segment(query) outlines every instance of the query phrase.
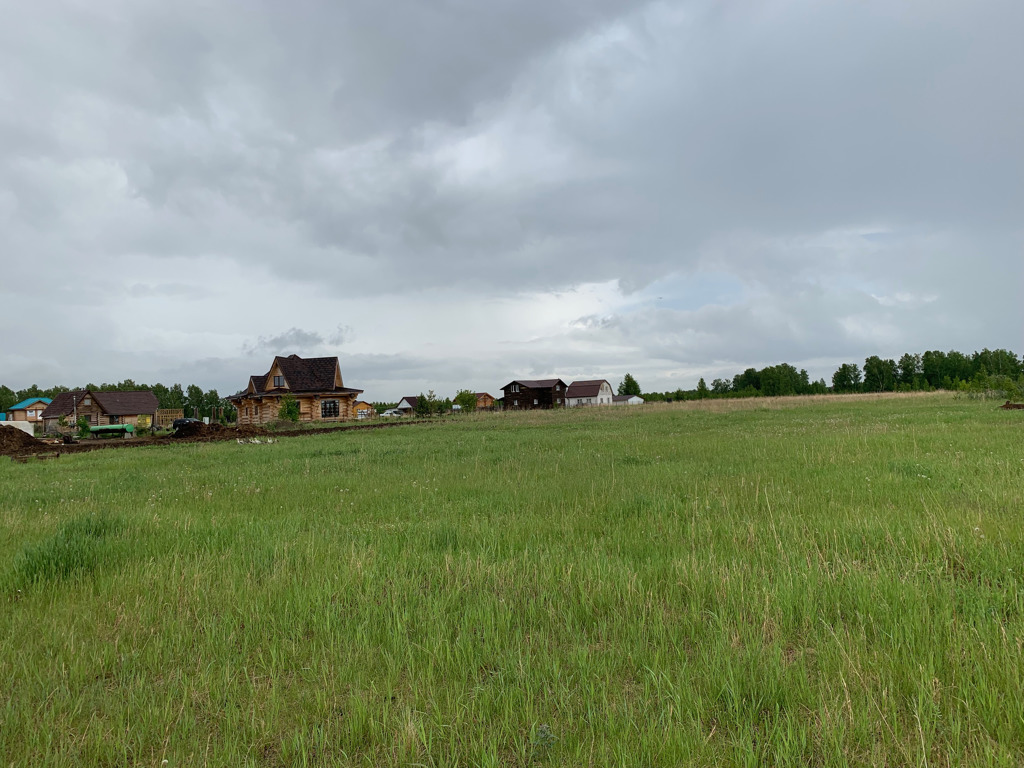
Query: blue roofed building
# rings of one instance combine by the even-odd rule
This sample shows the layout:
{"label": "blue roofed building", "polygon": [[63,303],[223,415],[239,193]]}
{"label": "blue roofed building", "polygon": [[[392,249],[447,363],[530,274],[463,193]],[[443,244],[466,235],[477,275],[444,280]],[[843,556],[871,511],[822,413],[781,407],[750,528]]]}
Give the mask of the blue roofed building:
{"label": "blue roofed building", "polygon": [[25,421],[35,423],[42,423],[42,414],[45,409],[52,401],[50,398],[40,397],[34,397],[25,399],[8,409],[5,414],[6,420],[13,421]]}

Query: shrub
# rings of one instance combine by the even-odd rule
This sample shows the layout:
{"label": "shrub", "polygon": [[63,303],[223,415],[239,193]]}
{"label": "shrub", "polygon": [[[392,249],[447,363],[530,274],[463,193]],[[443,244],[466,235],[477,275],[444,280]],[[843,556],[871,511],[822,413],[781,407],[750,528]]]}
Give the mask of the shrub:
{"label": "shrub", "polygon": [[293,394],[289,393],[282,396],[280,408],[278,412],[278,419],[284,421],[297,422],[300,417],[300,406]]}

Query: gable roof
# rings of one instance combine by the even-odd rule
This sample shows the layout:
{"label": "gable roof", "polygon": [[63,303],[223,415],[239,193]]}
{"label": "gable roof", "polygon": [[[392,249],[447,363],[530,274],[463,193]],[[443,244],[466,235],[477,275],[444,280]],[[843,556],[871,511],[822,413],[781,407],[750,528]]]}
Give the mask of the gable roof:
{"label": "gable roof", "polygon": [[644,397],[637,395],[613,395],[613,402],[626,402],[635,397],[644,402]]}
{"label": "gable roof", "polygon": [[571,398],[598,397],[602,384],[608,384],[609,390],[611,387],[610,383],[605,380],[587,380],[583,381],[574,381],[567,389],[566,396]]}
{"label": "gable roof", "polygon": [[477,399],[489,398],[493,399],[493,395],[492,397],[489,393],[483,392],[478,392],[474,394]]}
{"label": "gable roof", "polygon": [[557,384],[561,384],[564,388],[564,382],[560,379],[547,379],[543,380],[514,380],[501,388],[505,390],[513,384],[519,384],[530,389],[549,389],[553,387]]}
{"label": "gable roof", "polygon": [[48,405],[53,401],[49,398],[41,397],[31,397],[33,398],[28,398],[14,405],[6,410],[10,411],[26,409],[38,402],[41,402]]}
{"label": "gable roof", "polygon": [[60,394],[47,406],[42,415],[44,419],[69,415],[73,413],[77,404],[81,403],[84,397],[91,396],[102,411],[108,415],[122,416],[144,414],[154,414],[159,406],[156,396],[150,391],[115,391],[95,392],[88,390],[77,390]]}
{"label": "gable roof", "polygon": [[400,408],[403,401],[407,403],[411,409],[415,409],[418,402],[418,396],[407,396],[400,399],[396,408]]}
{"label": "gable roof", "polygon": [[333,390],[336,386],[336,373],[340,377],[340,371],[337,357],[312,358],[304,359],[294,354],[287,357],[275,357],[274,362],[280,369],[290,389],[296,391]]}
{"label": "gable roof", "polygon": [[[338,357],[309,358],[305,359],[294,354],[286,357],[276,356],[267,374],[250,376],[247,388],[227,399],[233,402],[237,402],[247,395],[267,395],[280,396],[288,392],[304,393],[359,394],[364,390],[343,387]],[[270,377],[275,369],[280,371],[287,384],[287,388],[268,388]]]}

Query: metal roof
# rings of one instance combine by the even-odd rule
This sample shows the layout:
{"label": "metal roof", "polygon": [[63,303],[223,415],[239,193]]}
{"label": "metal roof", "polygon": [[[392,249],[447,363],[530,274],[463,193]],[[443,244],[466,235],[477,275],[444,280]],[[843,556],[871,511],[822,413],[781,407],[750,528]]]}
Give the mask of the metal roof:
{"label": "metal roof", "polygon": [[48,405],[53,401],[49,398],[41,397],[34,397],[32,398],[28,398],[12,406],[7,410],[9,411],[26,409],[31,405],[37,402],[41,402]]}

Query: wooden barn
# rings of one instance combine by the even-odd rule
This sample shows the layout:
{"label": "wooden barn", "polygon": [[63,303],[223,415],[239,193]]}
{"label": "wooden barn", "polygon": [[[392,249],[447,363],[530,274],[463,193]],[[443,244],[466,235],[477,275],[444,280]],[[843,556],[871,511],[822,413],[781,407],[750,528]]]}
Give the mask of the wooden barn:
{"label": "wooden barn", "polygon": [[476,406],[476,410],[490,410],[494,408],[495,404],[495,398],[488,393],[485,392],[481,393],[474,393],[477,401]]}
{"label": "wooden barn", "polygon": [[565,394],[567,387],[561,379],[549,379],[545,380],[515,380],[506,385],[502,389],[504,393],[503,404],[505,409],[547,409],[565,406]]}
{"label": "wooden barn", "polygon": [[338,358],[301,358],[294,354],[287,357],[276,356],[267,374],[251,376],[247,388],[227,399],[237,407],[239,425],[260,425],[277,419],[283,396],[292,395],[299,405],[299,420],[306,422],[333,422],[357,418],[355,407],[357,397],[363,390],[344,387]]}
{"label": "wooden barn", "polygon": [[74,426],[83,416],[91,426],[130,424],[139,428],[151,427],[158,407],[158,400],[151,391],[103,391],[77,390],[58,394],[41,414],[47,432],[56,431],[62,418],[69,427]]}

